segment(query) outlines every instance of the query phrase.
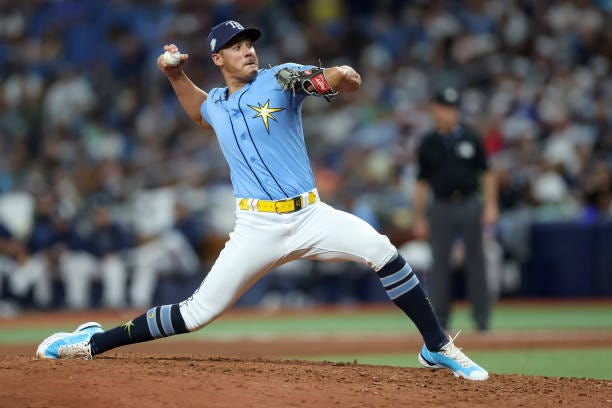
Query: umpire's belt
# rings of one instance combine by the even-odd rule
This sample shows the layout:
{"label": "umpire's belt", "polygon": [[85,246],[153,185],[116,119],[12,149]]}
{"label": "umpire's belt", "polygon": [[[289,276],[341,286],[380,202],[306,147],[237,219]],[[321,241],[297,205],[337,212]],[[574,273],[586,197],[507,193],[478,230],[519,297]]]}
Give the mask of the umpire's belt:
{"label": "umpire's belt", "polygon": [[282,214],[295,212],[309,205],[316,203],[319,199],[316,188],[298,196],[286,199],[273,201],[274,200],[265,200],[245,198],[238,198],[238,208],[241,210],[247,210],[260,212],[277,213]]}
{"label": "umpire's belt", "polygon": [[454,204],[463,203],[468,201],[476,197],[476,194],[472,192],[465,193],[460,190],[454,190],[453,192],[447,195],[434,195],[435,201]]}

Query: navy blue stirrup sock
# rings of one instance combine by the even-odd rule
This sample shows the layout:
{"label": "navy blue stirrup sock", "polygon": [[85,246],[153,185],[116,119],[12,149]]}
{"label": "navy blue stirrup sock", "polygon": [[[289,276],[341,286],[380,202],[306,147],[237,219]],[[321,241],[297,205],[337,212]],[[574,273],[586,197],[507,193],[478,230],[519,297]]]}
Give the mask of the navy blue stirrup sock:
{"label": "navy blue stirrup sock", "polygon": [[107,331],[93,335],[91,339],[91,349],[92,355],[100,354],[114,348],[125,345],[130,344],[148,341],[154,339],[188,332],[178,304],[159,306],[150,309],[145,313],[128,322]]}
{"label": "navy blue stirrup sock", "polygon": [[446,335],[440,324],[431,304],[424,291],[417,277],[402,256],[398,254],[398,256],[383,267],[378,273],[379,278],[389,297],[414,323],[422,335],[428,349],[432,351],[437,351],[448,342]]}

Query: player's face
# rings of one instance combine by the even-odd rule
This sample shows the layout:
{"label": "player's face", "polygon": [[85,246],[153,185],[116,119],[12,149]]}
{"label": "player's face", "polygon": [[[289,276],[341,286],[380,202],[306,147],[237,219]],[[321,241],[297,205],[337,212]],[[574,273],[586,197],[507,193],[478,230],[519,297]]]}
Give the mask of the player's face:
{"label": "player's face", "polygon": [[444,133],[448,133],[454,129],[458,122],[458,110],[454,107],[436,103],[433,103],[431,107],[431,111],[438,130]]}
{"label": "player's face", "polygon": [[252,41],[247,38],[238,38],[236,41],[220,50],[218,54],[213,54],[213,60],[216,65],[220,66],[225,73],[239,80],[248,81],[257,75],[258,67],[258,59]]}

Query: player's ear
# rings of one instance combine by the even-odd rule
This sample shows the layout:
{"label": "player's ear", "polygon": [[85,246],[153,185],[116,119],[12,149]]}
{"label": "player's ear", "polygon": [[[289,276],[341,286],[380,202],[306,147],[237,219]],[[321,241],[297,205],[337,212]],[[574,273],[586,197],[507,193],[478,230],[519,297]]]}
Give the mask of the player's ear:
{"label": "player's ear", "polygon": [[222,53],[213,53],[211,57],[214,64],[218,66],[222,66],[223,64],[223,56],[220,54]]}

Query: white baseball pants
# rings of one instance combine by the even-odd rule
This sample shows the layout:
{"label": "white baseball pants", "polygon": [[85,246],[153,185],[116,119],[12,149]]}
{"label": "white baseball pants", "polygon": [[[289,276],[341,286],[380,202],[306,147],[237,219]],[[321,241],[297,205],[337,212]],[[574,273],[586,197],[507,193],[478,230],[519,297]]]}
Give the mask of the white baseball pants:
{"label": "white baseball pants", "polygon": [[180,310],[188,331],[194,331],[205,326],[221,314],[237,300],[250,286],[272,269],[291,261],[301,259],[328,261],[354,261],[368,266],[377,271],[396,256],[397,251],[386,236],[380,234],[366,222],[351,214],[337,210],[323,202],[317,202],[296,212],[287,214],[265,213],[236,209],[236,225],[228,241],[205,279],[192,296],[180,304]]}

